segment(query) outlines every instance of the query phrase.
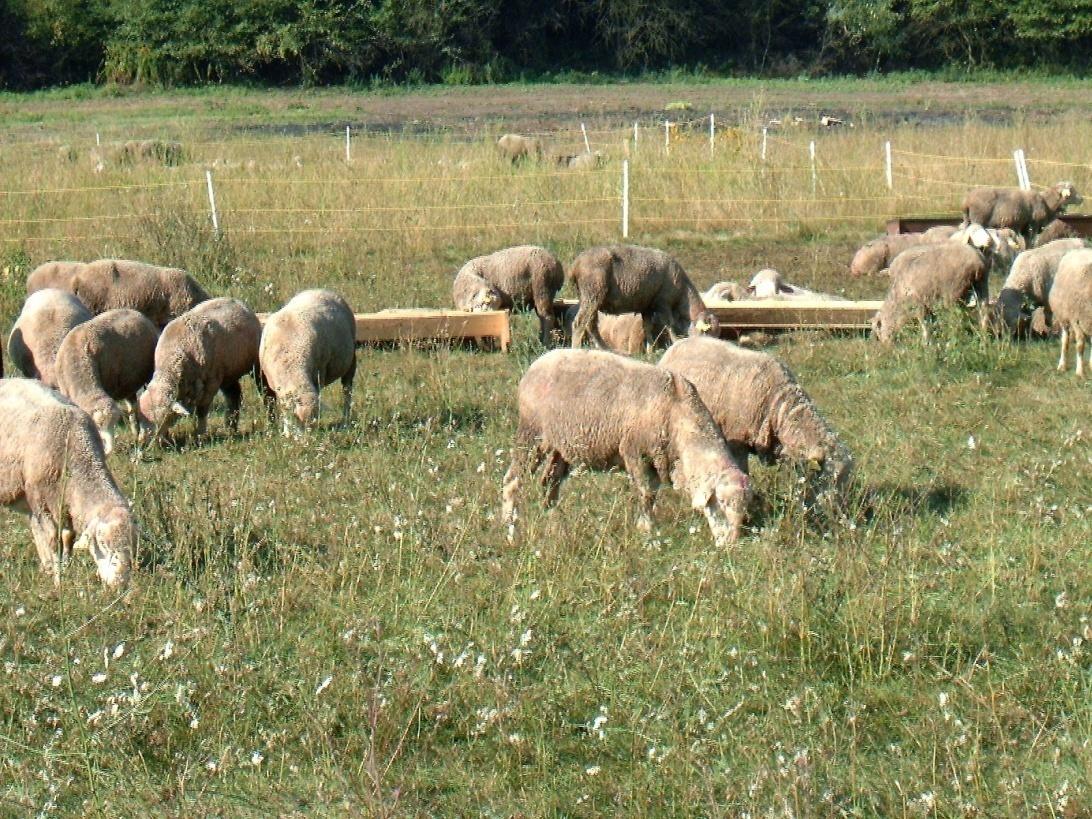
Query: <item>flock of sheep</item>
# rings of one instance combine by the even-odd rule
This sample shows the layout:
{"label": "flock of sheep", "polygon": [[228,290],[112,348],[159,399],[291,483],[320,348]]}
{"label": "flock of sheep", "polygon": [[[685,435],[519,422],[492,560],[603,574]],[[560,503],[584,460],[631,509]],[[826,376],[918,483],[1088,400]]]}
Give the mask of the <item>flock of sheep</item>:
{"label": "flock of sheep", "polygon": [[[658,487],[669,482],[704,515],[718,544],[738,539],[752,496],[747,470],[748,457],[793,462],[807,472],[805,502],[837,504],[843,499],[853,472],[853,457],[784,364],[773,356],[718,340],[719,324],[707,301],[771,298],[837,299],[792,286],[773,270],[761,270],[746,287],[723,281],[701,295],[675,257],[654,248],[613,244],[579,253],[566,271],[545,247],[519,246],[469,260],[452,282],[455,306],[468,311],[529,307],[538,314],[543,345],[572,347],[550,350],[530,365],[518,386],[518,429],[502,491],[502,518],[515,536],[520,487],[539,468],[548,507],[573,466],[625,469],[639,498],[641,528],[648,529]],[[184,270],[105,258],[95,262],[48,262],[27,277],[28,297],[8,340],[9,360],[27,377],[0,380],[0,503],[26,510],[42,567],[56,578],[72,548],[90,550],[103,582],[115,587],[129,579],[138,527],[106,464],[123,414],[142,444],[155,440],[180,417],[193,415],[200,437],[217,391],[226,397],[228,427],[237,430],[241,403],[240,378],[253,374],[272,418],[280,411],[286,435],[316,422],[321,388],[341,380],[344,419],[349,419],[355,367],[355,317],[345,300],[329,290],[304,290],[263,322],[244,302],[212,297]],[[859,250],[850,267],[855,275],[887,269],[893,283],[872,326],[885,344],[911,319],[922,322],[941,304],[977,304],[984,322],[1004,332],[1060,329],[1063,368],[1070,334],[1077,344],[1077,374],[1082,374],[1085,339],[1092,330],[1092,251],[1076,238],[1050,239],[1052,219],[1081,198],[1067,182],[1040,193],[978,188],[966,197],[963,226],[905,237],[882,237]],[[1008,274],[997,302],[988,301],[988,277],[993,268]],[[624,355],[671,344],[656,365]],[[570,308],[555,300],[567,278],[579,299]]]}

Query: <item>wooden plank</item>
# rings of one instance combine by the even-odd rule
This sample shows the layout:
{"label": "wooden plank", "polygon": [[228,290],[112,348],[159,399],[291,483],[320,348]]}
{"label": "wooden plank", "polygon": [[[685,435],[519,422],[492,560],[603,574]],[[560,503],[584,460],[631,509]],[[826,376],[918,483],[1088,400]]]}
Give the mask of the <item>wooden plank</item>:
{"label": "wooden plank", "polygon": [[[962,220],[960,216],[940,215],[923,215],[921,216],[907,216],[889,220],[886,224],[886,233],[893,235],[903,233],[922,232],[936,226],[958,226]],[[1058,218],[1082,237],[1092,237],[1092,215],[1080,214],[1063,214]]]}
{"label": "wooden plank", "polygon": [[[511,342],[511,331],[508,311],[465,312],[457,310],[414,308],[410,309],[390,309],[374,313],[355,314],[357,343],[496,338],[501,350],[507,352]],[[264,324],[269,314],[261,313],[258,319]]]}
{"label": "wooden plank", "polygon": [[707,307],[720,321],[722,328],[731,330],[822,329],[870,329],[872,319],[884,302],[876,300],[860,301],[836,301],[804,299],[765,299],[727,302],[708,302]]}

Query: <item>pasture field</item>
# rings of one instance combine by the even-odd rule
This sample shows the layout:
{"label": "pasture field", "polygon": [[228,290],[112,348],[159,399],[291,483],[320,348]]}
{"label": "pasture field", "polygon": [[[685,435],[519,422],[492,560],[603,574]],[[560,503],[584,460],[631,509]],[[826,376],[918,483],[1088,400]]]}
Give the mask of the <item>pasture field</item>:
{"label": "pasture field", "polygon": [[[891,351],[862,336],[798,332],[773,343],[855,455],[858,473],[845,516],[821,520],[800,511],[794,471],[751,464],[759,500],[740,543],[720,551],[680,497],[664,489],[651,537],[637,531],[632,493],[624,475],[575,474],[549,514],[528,490],[515,544],[496,520],[520,373],[541,351],[532,316],[517,315],[510,355],[448,345],[360,349],[352,425],[336,426],[338,386],[331,388],[322,426],[301,442],[281,438],[246,385],[241,436],[229,436],[217,414],[202,445],[180,424],[171,444],[136,458],[131,436],[121,433],[111,464],[146,530],[133,589],[120,598],[105,591],[81,554],[56,590],[39,571],[23,514],[0,513],[0,815],[189,816],[1086,816],[1092,814],[1092,523],[1089,385],[1054,371],[1056,344],[994,341],[949,315],[928,347],[912,331]],[[882,298],[886,282],[846,278],[851,252],[894,214],[953,212],[971,183],[1014,183],[1011,150],[1025,148],[1034,183],[1069,178],[1088,196],[1091,143],[1084,87],[1039,88],[1051,113],[977,118],[973,86],[945,90],[940,122],[869,121],[868,110],[893,111],[928,88],[834,86],[813,96],[788,84],[701,86],[611,87],[433,91],[396,95],[234,91],[118,98],[61,93],[0,99],[0,328],[7,338],[31,267],[49,258],[127,257],[183,266],[214,291],[270,311],[303,287],[335,287],[359,310],[449,304],[451,275],[466,258],[514,243],[545,243],[567,264],[582,247],[620,238],[621,158],[630,155],[630,240],[675,252],[700,288],[772,265],[794,283],[853,296]],[[606,162],[587,174],[501,163],[490,144],[505,129],[543,130],[550,144],[573,153],[582,148],[581,120]],[[177,138],[188,155],[179,166],[93,167],[95,132],[102,139]],[[812,127],[770,133],[763,164],[760,129],[768,117],[830,104],[858,127],[821,133]],[[723,126],[711,153],[702,108],[665,149],[662,104],[692,97],[714,109]],[[223,236],[210,229],[205,170],[212,169]],[[893,189],[884,182],[883,141],[894,145]],[[357,130],[345,162],[344,124]],[[521,97],[505,119],[503,99]]]}

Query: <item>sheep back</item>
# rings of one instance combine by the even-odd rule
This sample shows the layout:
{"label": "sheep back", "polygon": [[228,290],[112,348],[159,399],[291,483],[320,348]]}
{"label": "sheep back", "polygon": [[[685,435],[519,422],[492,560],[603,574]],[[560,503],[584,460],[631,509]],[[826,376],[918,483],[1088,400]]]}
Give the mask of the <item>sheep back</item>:
{"label": "sheep back", "polygon": [[317,390],[340,379],[355,369],[355,315],[345,299],[333,291],[316,289],[299,292],[279,310],[268,317],[262,331],[259,348],[260,367],[267,384],[278,396],[288,390],[305,386]]}
{"label": "sheep back", "polygon": [[86,267],[87,263],[74,261],[48,261],[35,268],[28,276],[26,284],[26,293],[30,295],[40,290],[51,288],[65,290],[71,292],[71,281],[77,272]]}
{"label": "sheep back", "polygon": [[70,331],[62,343],[57,355],[56,369],[58,390],[92,416],[104,395],[111,400],[134,399],[138,391],[150,381],[154,368],[154,359],[159,333],[154,324],[137,310],[117,309],[100,314]]}
{"label": "sheep back", "polygon": [[53,288],[36,291],[29,296],[9,336],[8,345],[8,356],[12,364],[27,377],[38,379],[49,386],[56,386],[55,363],[58,351],[66,335],[75,327],[92,318],[92,314],[80,300],[70,293]]}
{"label": "sheep back", "polygon": [[1049,293],[1048,301],[1055,325],[1064,329],[1074,329],[1087,336],[1092,334],[1092,249],[1079,249],[1067,253],[1059,262],[1052,286]]}
{"label": "sheep back", "polygon": [[112,309],[129,308],[141,312],[161,328],[169,322],[210,297],[195,279],[181,269],[163,267],[130,260],[104,259],[89,264],[73,276],[70,289],[96,314]]}

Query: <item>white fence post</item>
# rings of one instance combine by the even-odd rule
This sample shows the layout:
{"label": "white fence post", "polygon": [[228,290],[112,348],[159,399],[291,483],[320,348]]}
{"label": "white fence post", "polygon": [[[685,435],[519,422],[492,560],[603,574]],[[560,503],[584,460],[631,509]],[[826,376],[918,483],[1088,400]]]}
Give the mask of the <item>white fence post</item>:
{"label": "white fence post", "polygon": [[591,150],[585,125],[582,121],[580,124],[586,151],[587,153],[591,153]]}
{"label": "white fence post", "polygon": [[715,150],[715,114],[710,112],[709,119],[709,145],[711,158],[714,154]]}
{"label": "white fence post", "polygon": [[345,160],[347,163],[351,161],[350,142],[350,126],[346,124],[345,133]]}
{"label": "white fence post", "polygon": [[96,146],[100,146],[101,145],[100,138],[100,133],[98,132],[97,131],[95,135],[96,139]]}
{"label": "white fence post", "polygon": [[815,194],[817,189],[816,147],[814,140],[809,142],[809,150],[811,165],[812,187],[812,193]]}
{"label": "white fence post", "polygon": [[633,130],[633,141],[634,147],[635,149],[638,141],[638,123],[634,121]]}
{"label": "white fence post", "polygon": [[214,233],[218,238],[220,234],[220,229],[218,215],[216,206],[213,182],[212,174],[211,170],[206,170],[207,187],[211,213],[211,217]]}
{"label": "white fence post", "polygon": [[760,157],[761,162],[765,163],[767,155],[767,148],[768,128],[763,126],[762,131],[762,137]]}
{"label": "white fence post", "polygon": [[627,239],[629,235],[629,160],[623,160],[622,171],[622,238]]}
{"label": "white fence post", "polygon": [[891,141],[885,141],[885,177],[887,186],[891,191],[893,188],[893,177],[892,154]]}
{"label": "white fence post", "polygon": [[1025,152],[1021,149],[1016,149],[1013,153],[1014,162],[1019,186],[1022,190],[1029,191],[1031,187],[1027,169]]}
{"label": "white fence post", "polygon": [[670,147],[670,124],[671,124],[669,120],[665,120],[664,126],[665,130],[665,151],[669,153]]}
{"label": "white fence post", "polygon": [[1025,189],[1030,191],[1032,187],[1030,180],[1030,176],[1027,163],[1026,154],[1024,150],[1020,148],[1021,159],[1021,163],[1023,170]]}

